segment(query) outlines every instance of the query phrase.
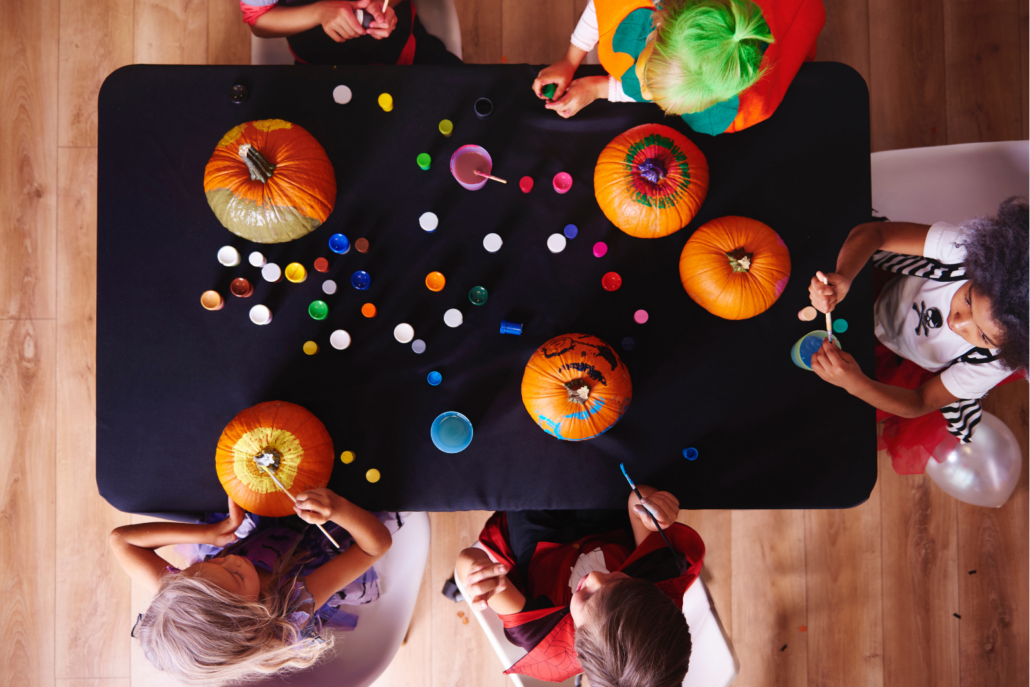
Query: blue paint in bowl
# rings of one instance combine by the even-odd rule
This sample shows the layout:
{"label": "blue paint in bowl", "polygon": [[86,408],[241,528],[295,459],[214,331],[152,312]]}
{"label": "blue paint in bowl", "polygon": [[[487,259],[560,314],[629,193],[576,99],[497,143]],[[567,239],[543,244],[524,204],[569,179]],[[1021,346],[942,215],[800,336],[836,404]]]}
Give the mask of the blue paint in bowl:
{"label": "blue paint in bowl", "polygon": [[473,439],[473,428],[471,422],[463,414],[453,411],[448,411],[437,416],[432,425],[430,432],[433,443],[441,451],[447,453],[458,453],[467,448]]}

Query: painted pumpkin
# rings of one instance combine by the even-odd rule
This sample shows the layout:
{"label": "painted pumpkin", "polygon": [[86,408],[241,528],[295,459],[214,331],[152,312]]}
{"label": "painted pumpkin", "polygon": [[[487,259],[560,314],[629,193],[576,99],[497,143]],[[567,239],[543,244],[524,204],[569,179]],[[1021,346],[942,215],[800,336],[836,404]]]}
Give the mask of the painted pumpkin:
{"label": "painted pumpkin", "polygon": [[628,370],[613,349],[599,338],[584,334],[569,334],[549,340],[533,354],[526,366],[521,389],[522,399],[533,420],[546,432],[559,439],[574,441],[592,439],[614,426],[623,416],[632,398],[632,385]]}
{"label": "painted pumpkin", "polygon": [[255,457],[264,457],[273,461],[269,469],[289,492],[295,496],[309,489],[327,486],[333,465],[334,455],[332,441],[322,422],[305,408],[287,402],[273,401],[259,404],[240,412],[227,426],[220,437],[216,452],[216,470],[220,481],[229,496],[244,509],[261,516],[283,517],[294,513],[292,501],[257,464]]}
{"label": "painted pumpkin", "polygon": [[594,179],[595,195],[602,210],[609,220],[625,233],[638,238],[658,238],[672,234],[687,225],[697,214],[707,194],[709,179],[708,162],[697,146],[676,130],[660,124],[645,124],[631,129],[616,137],[602,152],[596,165]]}
{"label": "painted pumpkin", "polygon": [[730,216],[715,219],[703,225],[690,237],[682,251],[679,265],[681,281],[692,299],[711,313],[725,319],[734,320],[746,319],[764,312],[778,299],[789,279],[791,265],[789,252],[784,242],[773,229],[759,221],[743,217]]}
{"label": "painted pumpkin", "polygon": [[209,204],[221,223],[233,233],[258,243],[281,243],[305,236],[325,222],[334,207],[337,190],[334,169],[324,149],[312,135],[301,127],[283,120],[274,119],[248,122],[229,131],[218,144],[205,170],[204,187]]}

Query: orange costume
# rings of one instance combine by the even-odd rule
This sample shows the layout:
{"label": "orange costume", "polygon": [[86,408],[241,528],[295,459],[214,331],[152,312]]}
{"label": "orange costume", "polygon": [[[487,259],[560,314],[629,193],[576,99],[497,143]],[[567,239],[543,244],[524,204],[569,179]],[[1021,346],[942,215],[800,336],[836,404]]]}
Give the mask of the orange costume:
{"label": "orange costume", "polygon": [[[765,50],[761,65],[765,72],[758,82],[727,101],[716,104],[701,112],[681,116],[693,130],[712,135],[739,131],[769,118],[778,106],[802,63],[815,59],[816,40],[825,22],[825,12],[821,0],[753,0],[759,7],[775,41]],[[595,0],[599,35],[598,51],[600,60],[607,72],[620,82],[626,94],[638,101],[650,100],[642,94],[638,76],[654,45],[647,42],[651,31],[651,17],[656,5],[650,0]]]}

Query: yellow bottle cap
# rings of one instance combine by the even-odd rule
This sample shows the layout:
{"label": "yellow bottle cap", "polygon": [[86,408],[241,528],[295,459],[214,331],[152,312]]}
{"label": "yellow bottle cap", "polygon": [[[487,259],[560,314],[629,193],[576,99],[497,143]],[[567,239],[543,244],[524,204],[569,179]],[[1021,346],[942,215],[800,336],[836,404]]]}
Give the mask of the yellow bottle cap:
{"label": "yellow bottle cap", "polygon": [[452,134],[453,130],[453,124],[450,120],[444,119],[439,124],[439,129],[440,133],[446,137],[448,137]]}
{"label": "yellow bottle cap", "polygon": [[301,283],[305,281],[307,276],[306,270],[302,264],[294,262],[287,265],[284,273],[288,281],[292,283]]}
{"label": "yellow bottle cap", "polygon": [[310,355],[314,355],[318,352],[319,348],[316,342],[308,341],[303,344],[303,350],[305,354]]}
{"label": "yellow bottle cap", "polygon": [[372,468],[366,472],[366,477],[367,481],[371,483],[375,483],[379,481],[381,477],[380,472],[376,469]]}
{"label": "yellow bottle cap", "polygon": [[378,103],[383,110],[387,112],[391,111],[393,108],[393,99],[391,95],[387,93],[382,93],[378,98]]}
{"label": "yellow bottle cap", "polygon": [[348,450],[341,453],[341,461],[345,464],[349,464],[355,461],[356,456],[354,452]]}

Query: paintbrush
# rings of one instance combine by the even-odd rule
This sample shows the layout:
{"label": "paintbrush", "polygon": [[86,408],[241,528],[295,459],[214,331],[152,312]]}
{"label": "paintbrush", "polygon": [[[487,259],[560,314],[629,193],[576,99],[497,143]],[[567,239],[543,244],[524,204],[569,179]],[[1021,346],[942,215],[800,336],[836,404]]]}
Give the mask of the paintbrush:
{"label": "paintbrush", "polygon": [[620,463],[620,468],[624,476],[641,503],[641,505],[648,514],[655,526],[657,530],[669,548],[681,572],[685,570],[684,560],[684,556],[674,548],[659,524],[655,516],[647,506],[642,503],[644,499],[635,484],[629,476],[625,468],[623,463]]}
{"label": "paintbrush", "polygon": [[507,181],[497,177],[481,172],[477,170],[473,170],[475,174],[483,178],[496,181],[502,183],[507,184]]}
{"label": "paintbrush", "polygon": [[[276,485],[280,489],[296,504],[297,500],[274,475],[265,464],[261,463],[261,456],[255,456],[255,461],[260,468],[266,472]],[[340,548],[339,544],[335,541],[331,535],[326,531],[322,525],[316,524],[318,528],[333,545],[338,549]]]}
{"label": "paintbrush", "polygon": [[[833,340],[833,334],[831,314],[828,310],[825,314],[826,324],[826,328],[829,340],[832,342]],[[828,285],[828,279],[824,276],[819,276],[820,281],[825,285]]]}

